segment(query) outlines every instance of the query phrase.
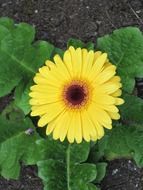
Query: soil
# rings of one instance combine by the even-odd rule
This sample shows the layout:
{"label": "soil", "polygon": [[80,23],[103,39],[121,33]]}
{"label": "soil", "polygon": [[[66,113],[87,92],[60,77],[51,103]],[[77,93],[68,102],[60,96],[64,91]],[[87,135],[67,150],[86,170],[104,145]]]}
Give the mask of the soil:
{"label": "soil", "polygon": [[[72,37],[81,39],[85,42],[89,41],[96,42],[96,38],[103,35],[107,34],[118,28],[128,26],[138,26],[143,32],[143,1],[141,0],[79,0],[0,0],[0,16],[8,16],[12,18],[17,22],[21,22],[23,21],[31,24],[36,27],[36,39],[41,39],[48,40],[56,46],[61,48],[65,48],[68,38]],[[107,173],[102,183],[102,190],[143,190],[143,170],[137,167],[132,161],[128,160],[117,160],[110,162],[107,169]],[[35,167],[27,167],[22,169],[21,173],[21,177],[19,181],[0,179],[0,190],[43,190],[42,184],[40,180],[37,176],[37,172]],[[12,98],[12,95],[9,95],[3,98],[0,98],[0,111],[7,105]],[[143,86],[143,82],[136,84],[140,87]],[[139,91],[140,97],[143,93],[143,89]]]}
{"label": "soil", "polygon": [[143,190],[143,169],[137,167],[134,161],[130,160],[120,159],[121,160],[117,160],[111,161],[108,165],[106,175],[104,179],[101,184],[102,190]]}
{"label": "soil", "polygon": [[37,176],[37,168],[34,166],[31,166],[27,167],[22,167],[20,179],[18,180],[7,180],[3,178],[0,179],[0,190],[43,190],[43,187],[42,182]]}

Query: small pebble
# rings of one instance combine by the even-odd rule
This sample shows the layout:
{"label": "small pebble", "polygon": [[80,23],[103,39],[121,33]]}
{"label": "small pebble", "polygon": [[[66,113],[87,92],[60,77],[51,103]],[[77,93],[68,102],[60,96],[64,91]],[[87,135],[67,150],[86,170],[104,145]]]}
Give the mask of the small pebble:
{"label": "small pebble", "polygon": [[101,21],[97,20],[96,22],[99,26],[101,23]]}
{"label": "small pebble", "polygon": [[8,4],[6,3],[4,3],[0,6],[3,7],[4,7]]}
{"label": "small pebble", "polygon": [[118,171],[118,169],[114,169],[112,172],[112,175],[115,175]]}
{"label": "small pebble", "polygon": [[34,12],[37,14],[38,12],[37,8]]}
{"label": "small pebble", "polygon": [[137,14],[141,13],[141,10],[138,10],[134,12],[138,13]]}

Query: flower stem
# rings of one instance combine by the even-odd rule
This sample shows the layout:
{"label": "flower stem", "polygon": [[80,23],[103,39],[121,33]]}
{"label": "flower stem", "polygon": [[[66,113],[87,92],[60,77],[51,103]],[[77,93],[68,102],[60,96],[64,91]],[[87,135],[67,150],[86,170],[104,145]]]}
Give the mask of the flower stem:
{"label": "flower stem", "polygon": [[70,190],[71,190],[70,185],[70,150],[71,144],[69,144],[67,150],[67,189]]}

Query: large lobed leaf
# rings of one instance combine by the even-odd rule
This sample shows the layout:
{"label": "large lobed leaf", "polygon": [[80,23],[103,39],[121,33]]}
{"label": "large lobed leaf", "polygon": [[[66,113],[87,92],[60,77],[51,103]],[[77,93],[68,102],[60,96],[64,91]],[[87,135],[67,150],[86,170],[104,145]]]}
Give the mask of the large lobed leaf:
{"label": "large lobed leaf", "polygon": [[[13,112],[9,115],[5,114],[10,118],[8,120],[4,115],[0,117],[0,169],[0,173],[3,177],[16,179],[19,177],[20,167],[20,162],[21,162],[27,165],[31,165],[36,164],[39,159],[40,153],[39,155],[40,151],[37,148],[36,140],[40,138],[38,134],[37,134],[33,125],[30,119],[29,118],[25,118],[24,115],[18,112]],[[32,135],[31,133],[32,130]]]}
{"label": "large lobed leaf", "polygon": [[41,152],[41,153],[45,159],[46,160],[40,161],[38,163],[39,177],[43,179],[44,185],[44,190],[77,190],[81,189],[84,190],[96,190],[97,188],[92,184],[91,183],[96,177],[96,164],[84,163],[87,159],[89,152],[90,145],[87,143],[77,144],[73,144],[69,145],[65,143],[62,143],[58,141],[53,141],[52,139],[48,138],[48,139],[40,141],[38,143],[41,148],[41,150],[44,150],[43,146],[44,148],[45,146],[45,151]]}
{"label": "large lobed leaf", "polygon": [[131,127],[123,125],[123,126],[118,124],[117,126],[113,128],[111,132],[106,135],[99,143],[98,145],[99,151],[103,152],[103,154],[106,158],[110,160],[113,159],[125,157],[134,158],[134,159],[138,165],[138,166],[143,167],[143,131],[142,127],[138,126],[138,127],[133,126]]}
{"label": "large lobed leaf", "polygon": [[30,97],[29,98],[30,89],[30,85],[31,87],[33,83],[32,82],[31,80],[29,83],[25,83],[24,81],[21,81],[17,87],[16,87],[14,95],[15,99],[14,104],[15,102],[15,106],[16,106],[22,110],[23,110],[24,114],[27,115],[30,111],[31,107],[29,103]]}
{"label": "large lobed leaf", "polygon": [[124,93],[123,99],[125,100],[125,104],[120,108],[121,113],[121,117],[124,122],[130,125],[134,125],[132,126],[143,124],[143,100],[140,98],[136,96]]}
{"label": "large lobed leaf", "polygon": [[6,18],[1,18],[0,21],[0,90],[0,96],[3,96],[9,93],[21,80],[27,82],[32,79],[39,67],[43,65],[45,60],[50,58],[51,54],[54,50],[54,46],[44,41],[41,41],[34,43],[33,42],[35,34],[35,29],[31,26],[25,23],[15,24],[14,24],[13,20]]}
{"label": "large lobed leaf", "polygon": [[128,92],[131,93],[133,90],[135,83],[135,77],[143,77],[143,36],[141,32],[138,28],[132,27],[129,27],[120,29],[114,31],[113,34],[107,35],[98,39],[97,42],[97,49],[103,51],[107,52],[112,63],[116,65],[119,76],[121,76],[123,84],[123,89]]}

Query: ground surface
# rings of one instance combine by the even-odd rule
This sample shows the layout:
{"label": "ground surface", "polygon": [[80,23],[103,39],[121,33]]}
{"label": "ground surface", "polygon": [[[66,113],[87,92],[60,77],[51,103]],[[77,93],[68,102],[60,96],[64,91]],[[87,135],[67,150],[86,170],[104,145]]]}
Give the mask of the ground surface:
{"label": "ground surface", "polygon": [[[37,31],[36,38],[41,39],[48,40],[53,43],[57,46],[61,48],[66,48],[66,42],[69,37],[73,37],[78,38],[84,41],[91,41],[96,42],[96,38],[103,35],[111,32],[115,29],[131,25],[134,26],[138,26],[143,32],[143,1],[141,0],[80,0],[0,0],[0,16],[8,16],[15,19],[18,22],[24,21],[29,23],[35,26]],[[117,160],[110,163],[108,167],[107,174],[102,184],[102,190],[143,190],[143,170],[136,167],[134,163],[128,160]],[[19,181],[14,181],[12,180],[8,181],[1,178],[0,183],[0,190],[42,190],[43,188],[41,182],[37,177],[37,173],[35,167],[29,167],[23,169],[21,173],[21,177]],[[4,108],[7,103],[12,99],[12,95],[0,99],[0,111]]]}

